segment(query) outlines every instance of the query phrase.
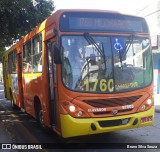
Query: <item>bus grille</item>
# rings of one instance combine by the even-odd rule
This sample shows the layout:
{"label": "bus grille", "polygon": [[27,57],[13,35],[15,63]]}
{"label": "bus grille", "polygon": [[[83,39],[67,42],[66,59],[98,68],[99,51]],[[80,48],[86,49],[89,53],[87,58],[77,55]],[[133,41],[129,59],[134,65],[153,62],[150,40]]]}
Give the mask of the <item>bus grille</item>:
{"label": "bus grille", "polygon": [[98,122],[101,127],[111,127],[124,125],[128,124],[130,120],[130,118],[128,118],[124,119],[112,120],[100,121]]}
{"label": "bus grille", "polygon": [[100,108],[109,107],[114,107],[121,106],[130,105],[132,104],[140,98],[143,96],[140,95],[138,96],[133,96],[129,97],[117,98],[104,99],[92,100],[83,100],[83,102],[84,102],[91,106]]}

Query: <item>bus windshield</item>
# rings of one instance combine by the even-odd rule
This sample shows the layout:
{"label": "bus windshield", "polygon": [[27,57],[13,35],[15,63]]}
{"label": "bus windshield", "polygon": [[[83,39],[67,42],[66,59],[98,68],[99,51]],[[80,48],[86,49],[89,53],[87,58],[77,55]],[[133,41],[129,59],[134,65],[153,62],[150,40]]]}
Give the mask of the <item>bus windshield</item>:
{"label": "bus windshield", "polygon": [[62,74],[63,84],[68,88],[75,91],[87,92],[100,93],[110,93],[131,91],[136,89],[145,87],[149,85],[152,81],[152,61],[150,45],[150,41],[147,37],[129,36],[121,36],[117,37],[113,36],[93,36],[84,34],[79,36],[71,35],[61,37],[63,50]]}

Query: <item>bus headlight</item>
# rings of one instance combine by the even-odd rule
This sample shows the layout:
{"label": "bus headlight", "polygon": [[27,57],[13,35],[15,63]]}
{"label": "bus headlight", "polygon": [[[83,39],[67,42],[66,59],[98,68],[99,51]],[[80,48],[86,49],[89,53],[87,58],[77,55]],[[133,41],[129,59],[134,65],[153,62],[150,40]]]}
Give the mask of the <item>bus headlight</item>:
{"label": "bus headlight", "polygon": [[70,112],[74,112],[75,111],[75,107],[76,106],[73,105],[69,106],[69,108]]}
{"label": "bus headlight", "polygon": [[149,100],[148,98],[147,103],[149,106],[152,102],[152,100],[150,99]]}
{"label": "bus headlight", "polygon": [[146,107],[146,105],[144,104],[142,104],[141,109],[143,111],[145,111]]}
{"label": "bus headlight", "polygon": [[149,109],[150,109],[153,104],[153,100],[149,98],[144,102],[143,102],[138,110],[140,112],[145,111]]}
{"label": "bus headlight", "polygon": [[84,114],[83,113],[82,111],[77,111],[77,116],[80,117]]}
{"label": "bus headlight", "polygon": [[84,112],[86,111],[84,110],[78,106],[74,104],[67,101],[61,102],[64,104],[62,104],[64,109],[66,110],[66,114],[68,114],[72,116],[73,117],[91,117],[87,114],[89,113]]}

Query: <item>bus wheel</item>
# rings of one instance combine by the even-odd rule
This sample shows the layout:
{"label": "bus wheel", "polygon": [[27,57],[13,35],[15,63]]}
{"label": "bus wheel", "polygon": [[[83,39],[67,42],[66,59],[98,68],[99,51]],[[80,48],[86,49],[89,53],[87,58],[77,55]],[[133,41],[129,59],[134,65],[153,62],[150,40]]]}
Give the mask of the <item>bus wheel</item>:
{"label": "bus wheel", "polygon": [[46,131],[47,129],[47,128],[44,123],[44,116],[43,111],[41,106],[40,104],[37,112],[39,112],[37,114],[38,118],[37,119],[39,124],[42,129],[42,130]]}
{"label": "bus wheel", "polygon": [[46,125],[45,127],[44,120],[44,116],[43,111],[41,106],[40,104],[37,110],[37,120],[42,130],[46,133],[50,132],[49,131],[49,129]]}
{"label": "bus wheel", "polygon": [[38,121],[42,129],[44,128],[44,117],[41,105],[40,105],[38,109]]}

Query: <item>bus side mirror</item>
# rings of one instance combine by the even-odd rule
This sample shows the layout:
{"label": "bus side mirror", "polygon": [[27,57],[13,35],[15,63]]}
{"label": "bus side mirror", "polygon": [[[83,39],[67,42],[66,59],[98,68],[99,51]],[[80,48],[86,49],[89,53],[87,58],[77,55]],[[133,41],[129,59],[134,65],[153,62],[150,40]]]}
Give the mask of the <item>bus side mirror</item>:
{"label": "bus side mirror", "polygon": [[61,64],[62,63],[61,56],[61,50],[59,46],[55,44],[52,46],[52,54],[54,59],[54,63],[57,64]]}

